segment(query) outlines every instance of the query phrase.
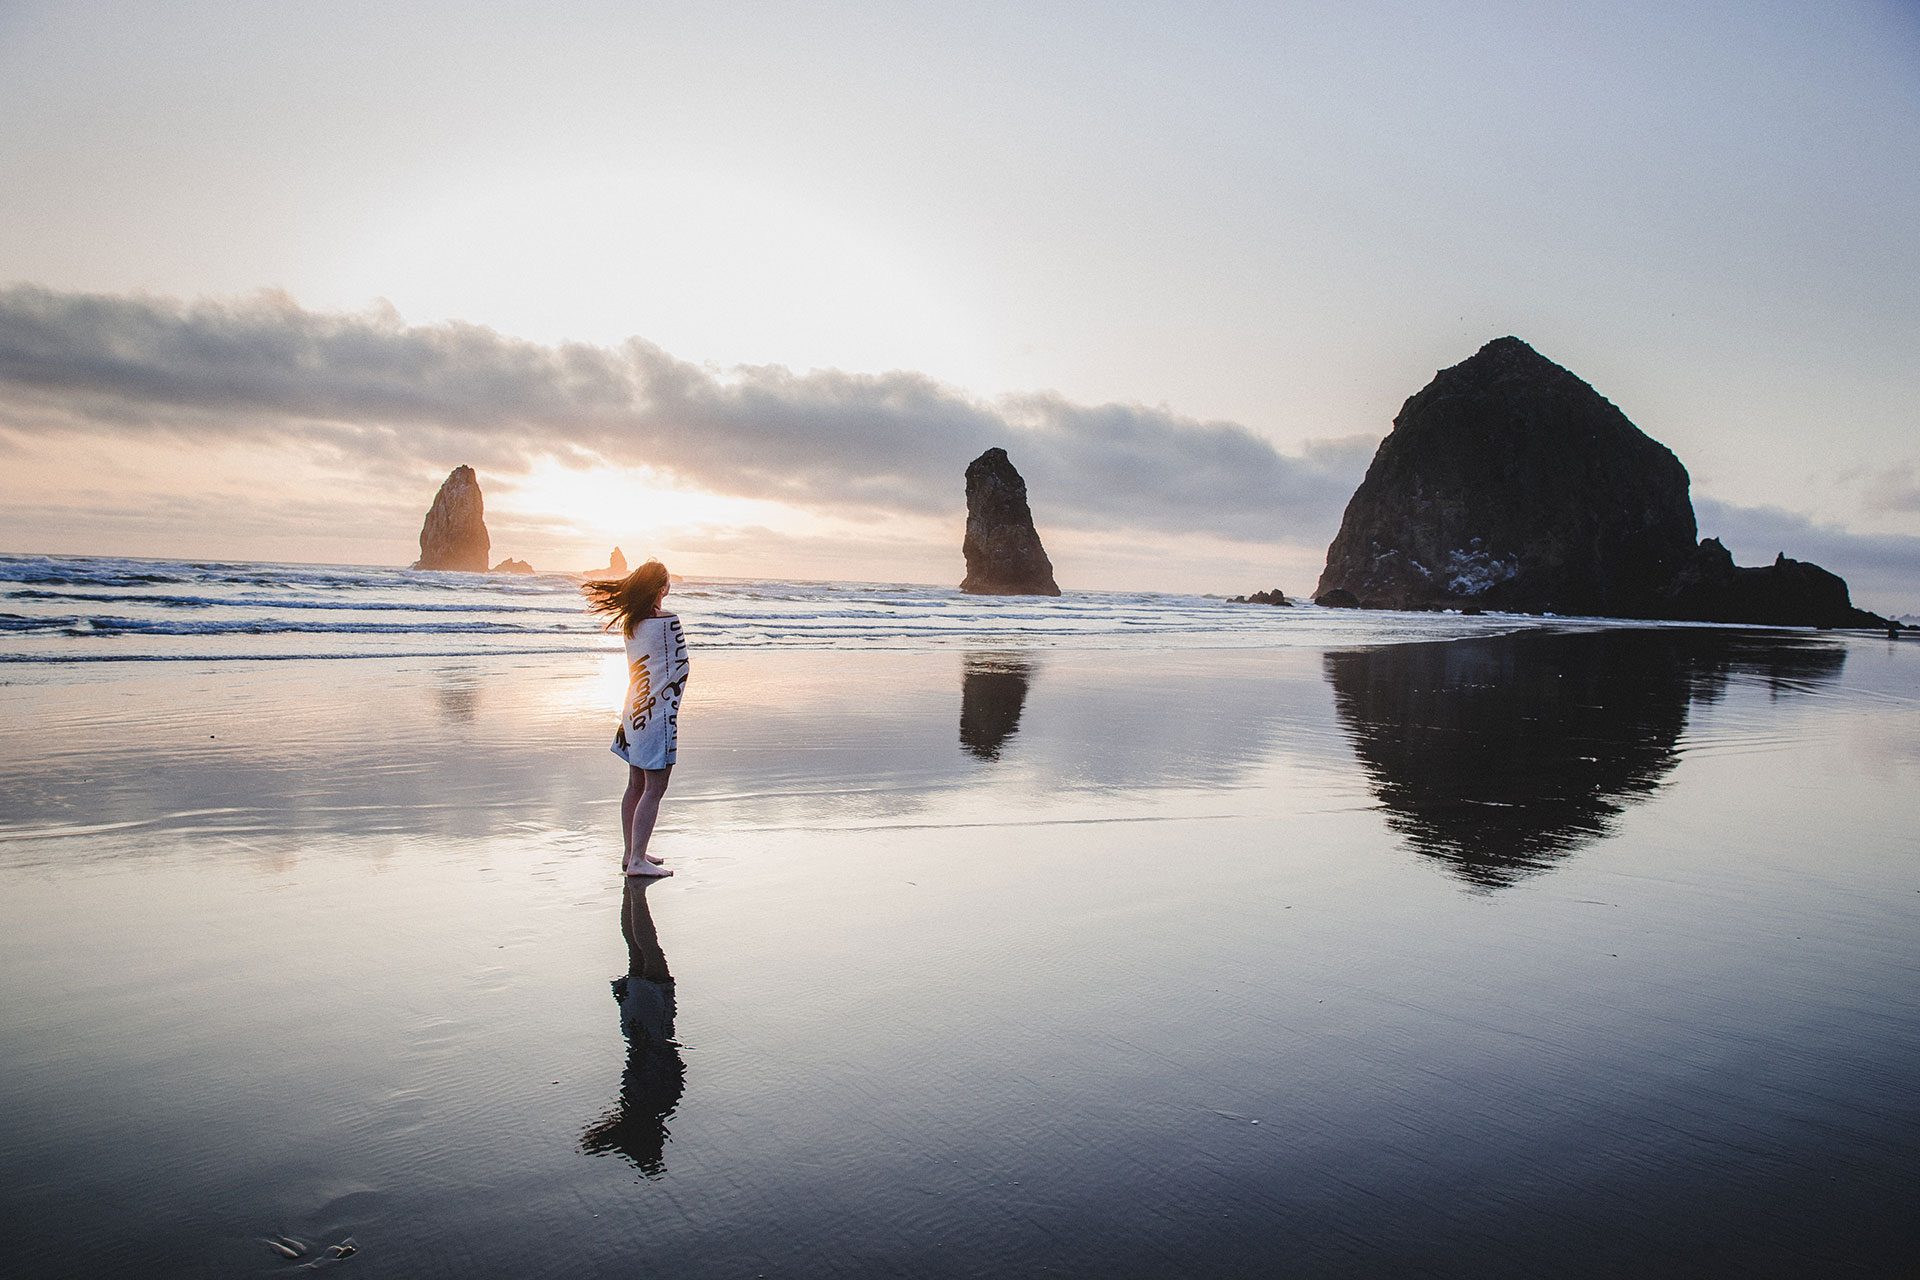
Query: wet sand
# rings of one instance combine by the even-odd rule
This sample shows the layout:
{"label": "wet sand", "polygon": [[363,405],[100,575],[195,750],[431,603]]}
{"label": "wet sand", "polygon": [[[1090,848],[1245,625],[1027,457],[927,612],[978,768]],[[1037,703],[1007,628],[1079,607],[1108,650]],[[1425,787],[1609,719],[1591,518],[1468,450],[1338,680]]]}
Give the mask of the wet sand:
{"label": "wet sand", "polygon": [[678,873],[635,896],[618,876],[618,763],[604,748],[620,674],[571,659],[137,664],[29,674],[0,688],[0,1163],[10,1211],[0,1262],[10,1274],[251,1274],[297,1266],[264,1242],[282,1235],[363,1275],[1272,1274],[1891,1274],[1920,1254],[1911,1208],[1920,1175],[1920,839],[1920,647],[1874,640],[1667,629],[1342,650],[699,654],[657,848]]}

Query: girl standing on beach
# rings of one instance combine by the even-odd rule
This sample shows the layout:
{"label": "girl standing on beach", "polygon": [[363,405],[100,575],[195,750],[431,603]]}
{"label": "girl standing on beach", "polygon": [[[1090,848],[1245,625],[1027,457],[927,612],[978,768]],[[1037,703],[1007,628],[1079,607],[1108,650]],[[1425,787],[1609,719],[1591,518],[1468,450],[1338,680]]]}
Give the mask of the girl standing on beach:
{"label": "girl standing on beach", "polygon": [[690,667],[678,616],[659,611],[670,586],[669,572],[658,560],[649,560],[622,579],[591,580],[583,584],[590,612],[607,615],[606,630],[618,627],[623,635],[629,680],[612,749],[630,768],[622,804],[624,873],[631,877],[661,877],[674,874],[647,850],[676,755],[677,715]]}

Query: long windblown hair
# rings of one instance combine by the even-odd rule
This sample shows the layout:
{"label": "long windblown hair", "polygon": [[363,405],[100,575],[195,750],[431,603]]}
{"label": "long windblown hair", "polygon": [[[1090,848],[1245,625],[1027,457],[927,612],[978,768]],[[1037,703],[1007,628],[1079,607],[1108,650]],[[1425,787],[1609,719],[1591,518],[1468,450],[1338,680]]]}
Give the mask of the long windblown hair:
{"label": "long windblown hair", "polygon": [[611,631],[617,627],[624,636],[631,636],[637,623],[657,615],[660,601],[669,583],[668,569],[658,560],[650,559],[621,579],[590,580],[583,583],[582,590],[588,597],[589,612],[606,615],[605,629]]}

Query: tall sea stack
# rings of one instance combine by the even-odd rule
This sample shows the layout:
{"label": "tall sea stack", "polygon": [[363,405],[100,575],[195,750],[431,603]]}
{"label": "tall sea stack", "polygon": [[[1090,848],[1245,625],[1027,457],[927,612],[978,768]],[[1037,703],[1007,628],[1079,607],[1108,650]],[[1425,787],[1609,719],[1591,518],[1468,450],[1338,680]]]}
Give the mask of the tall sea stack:
{"label": "tall sea stack", "polygon": [[966,467],[968,513],[962,549],[968,571],[959,589],[975,594],[1060,596],[1051,565],[1033,523],[1024,482],[1002,448],[990,448]]}
{"label": "tall sea stack", "polygon": [[425,519],[419,540],[421,555],[412,568],[421,569],[485,572],[488,568],[490,541],[484,522],[483,500],[475,473],[470,466],[462,465],[453,470],[439,490]]}

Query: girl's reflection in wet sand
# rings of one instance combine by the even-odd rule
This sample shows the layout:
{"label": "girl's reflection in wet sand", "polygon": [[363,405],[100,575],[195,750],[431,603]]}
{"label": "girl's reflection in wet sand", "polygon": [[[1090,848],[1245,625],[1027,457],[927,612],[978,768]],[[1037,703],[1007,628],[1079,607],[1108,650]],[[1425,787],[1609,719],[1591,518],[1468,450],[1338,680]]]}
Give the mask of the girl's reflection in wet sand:
{"label": "girl's reflection in wet sand", "polygon": [[664,1175],[664,1150],[670,1136],[667,1126],[684,1089],[685,1066],[674,1038],[675,988],[648,906],[646,892],[657,881],[623,876],[622,933],[628,946],[629,973],[613,980],[613,993],[619,1004],[622,1033],[628,1041],[628,1056],[617,1103],[582,1133],[581,1150],[594,1155],[619,1154],[648,1178]]}

